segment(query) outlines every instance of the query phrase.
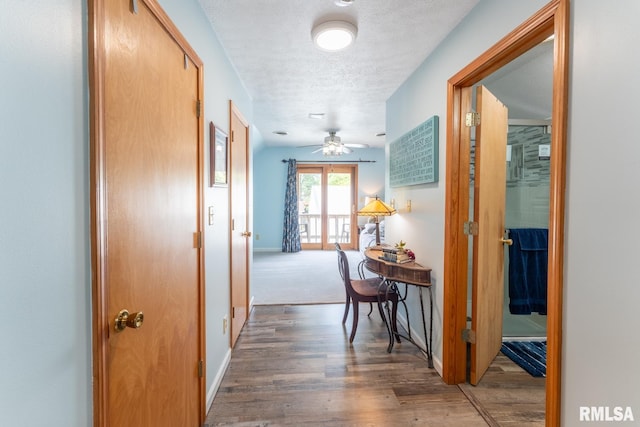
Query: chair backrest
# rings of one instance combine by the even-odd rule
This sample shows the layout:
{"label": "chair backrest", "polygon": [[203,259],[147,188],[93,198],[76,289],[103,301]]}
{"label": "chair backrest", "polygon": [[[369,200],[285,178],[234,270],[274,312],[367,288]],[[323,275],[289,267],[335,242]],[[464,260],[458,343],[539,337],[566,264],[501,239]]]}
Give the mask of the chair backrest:
{"label": "chair backrest", "polygon": [[341,261],[340,258],[340,253],[342,250],[340,244],[337,242],[335,242],[335,245],[336,251],[338,255],[338,269],[341,277],[344,281],[344,274]]}
{"label": "chair backrest", "polygon": [[340,274],[344,282],[346,288],[349,293],[353,293],[353,289],[351,283],[349,271],[349,267],[348,260],[347,256],[343,250],[337,249],[338,257],[338,265]]}

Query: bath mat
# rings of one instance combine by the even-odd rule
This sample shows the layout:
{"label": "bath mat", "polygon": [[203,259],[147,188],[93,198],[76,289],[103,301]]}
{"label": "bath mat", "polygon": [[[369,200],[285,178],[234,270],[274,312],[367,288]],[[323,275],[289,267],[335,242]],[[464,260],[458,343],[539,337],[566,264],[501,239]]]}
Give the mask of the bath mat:
{"label": "bath mat", "polygon": [[510,341],[503,342],[501,350],[503,354],[534,377],[546,377],[546,341]]}

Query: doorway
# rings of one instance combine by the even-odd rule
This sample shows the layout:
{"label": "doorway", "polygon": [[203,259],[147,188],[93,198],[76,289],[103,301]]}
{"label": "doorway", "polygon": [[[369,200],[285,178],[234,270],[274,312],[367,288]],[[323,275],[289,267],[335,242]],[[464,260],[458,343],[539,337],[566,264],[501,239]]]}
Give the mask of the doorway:
{"label": "doorway", "polygon": [[357,165],[298,165],[297,175],[299,206],[299,225],[301,244],[302,249],[335,249],[335,243],[339,243],[343,249],[356,249],[356,242],[356,210],[355,206],[357,182]]}
{"label": "doorway", "polygon": [[129,0],[94,0],[90,4],[91,150],[91,193],[94,402],[94,425],[166,425],[199,426],[204,418],[204,296],[202,239],[203,123],[199,108],[202,97],[202,62],[156,2],[143,0],[133,10]]}
{"label": "doorway", "polygon": [[467,345],[459,333],[466,328],[467,285],[468,279],[468,236],[463,233],[469,210],[469,191],[470,137],[462,129],[466,112],[471,111],[471,87],[489,75],[549,37],[554,36],[554,57],[551,146],[549,224],[549,245],[547,330],[546,425],[558,426],[560,418],[560,384],[563,264],[565,167],[568,75],[569,2],[565,0],[554,0],[450,79],[448,85],[447,118],[447,145],[445,231],[445,264],[444,279],[447,284],[443,291],[443,379],[451,385],[466,381]]}
{"label": "doorway", "polygon": [[229,188],[231,221],[230,228],[230,306],[231,319],[230,330],[230,344],[233,349],[249,314],[249,302],[250,272],[249,259],[251,236],[249,216],[249,194],[248,190],[249,162],[249,124],[234,103],[230,100],[230,184]]}

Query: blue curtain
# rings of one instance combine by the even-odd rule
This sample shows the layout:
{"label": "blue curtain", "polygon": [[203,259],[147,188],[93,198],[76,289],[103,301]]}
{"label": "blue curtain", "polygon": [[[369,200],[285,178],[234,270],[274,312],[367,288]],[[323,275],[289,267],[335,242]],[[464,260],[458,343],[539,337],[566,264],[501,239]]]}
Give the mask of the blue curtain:
{"label": "blue curtain", "polygon": [[286,190],[285,196],[284,215],[282,252],[297,252],[301,250],[300,236],[299,232],[298,215],[297,177],[297,165],[295,159],[288,159],[288,168]]}

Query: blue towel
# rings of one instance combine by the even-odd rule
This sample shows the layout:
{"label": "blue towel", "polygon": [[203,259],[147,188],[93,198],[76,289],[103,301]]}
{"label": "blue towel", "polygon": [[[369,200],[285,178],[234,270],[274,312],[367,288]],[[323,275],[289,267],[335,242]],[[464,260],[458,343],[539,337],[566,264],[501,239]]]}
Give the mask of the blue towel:
{"label": "blue towel", "polygon": [[547,305],[547,276],[548,254],[548,230],[539,228],[525,228],[521,229],[510,229],[509,236],[513,241],[513,245],[509,246],[509,292],[510,300],[509,309],[512,314],[529,314],[536,312],[546,315]]}

